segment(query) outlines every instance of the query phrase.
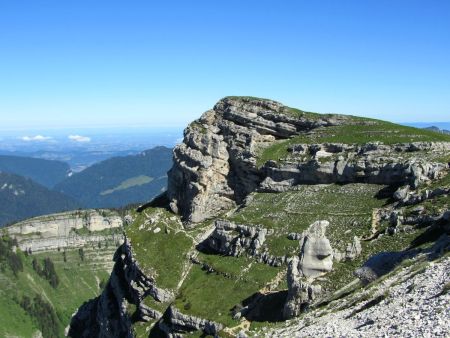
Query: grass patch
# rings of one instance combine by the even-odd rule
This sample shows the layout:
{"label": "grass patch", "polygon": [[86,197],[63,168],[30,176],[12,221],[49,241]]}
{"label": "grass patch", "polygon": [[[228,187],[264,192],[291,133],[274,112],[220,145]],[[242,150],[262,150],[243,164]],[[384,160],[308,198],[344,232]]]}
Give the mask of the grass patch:
{"label": "grass patch", "polygon": [[429,189],[435,189],[440,187],[442,188],[446,187],[450,187],[450,172],[447,172],[442,178],[434,181],[428,186],[426,187]]}
{"label": "grass patch", "polygon": [[129,188],[146,184],[152,182],[155,178],[144,175],[141,175],[127,179],[120,183],[117,187],[110,189],[104,191],[99,194],[102,196],[110,194],[111,194],[117,191],[125,190]]}
{"label": "grass patch", "polygon": [[276,194],[272,193],[256,193],[251,203],[234,214],[230,217],[233,221],[244,224],[260,224],[273,232],[272,234],[267,236],[265,244],[268,248],[270,253],[277,256],[291,255],[298,250],[298,242],[288,240],[287,235],[292,232],[302,233],[309,225],[318,220],[327,220],[331,223],[327,231],[327,237],[331,239],[332,246],[340,250],[344,250],[347,244],[351,242],[354,236],[363,236],[371,230],[372,213],[373,209],[381,207],[386,203],[386,199],[379,199],[375,197],[383,187],[378,185],[360,184],[353,184],[341,185],[331,184],[329,185],[309,185],[299,186],[298,190],[285,192]]}
{"label": "grass patch", "polygon": [[[175,301],[175,306],[184,313],[205,318],[222,323],[227,326],[233,326],[238,325],[238,321],[232,319],[231,311],[235,305],[239,304],[244,300],[249,297],[262,288],[271,280],[275,277],[280,269],[271,267],[264,264],[252,263],[249,269],[231,278],[227,278],[220,274],[214,273],[207,273],[198,265],[193,266]],[[232,257],[221,257],[224,259],[232,261],[237,259]]]}
{"label": "grass patch", "polygon": [[[266,148],[262,149],[257,159],[257,165],[260,166],[269,160],[273,160],[277,161],[288,156],[288,147],[295,144],[332,143],[363,144],[371,142],[381,142],[385,144],[392,144],[419,141],[445,141],[450,142],[450,135],[442,134],[427,130],[404,126],[384,121],[351,117],[348,124],[338,126],[317,128],[311,132],[300,135],[286,140],[278,141]],[[367,124],[363,124],[364,120]]]}
{"label": "grass patch", "polygon": [[[126,228],[126,235],[130,240],[133,248],[133,252],[142,270],[147,274],[154,277],[158,286],[164,288],[172,289],[176,287],[180,278],[184,264],[187,259],[186,255],[192,246],[192,239],[181,229],[181,225],[177,222],[178,218],[164,209],[158,209],[150,208],[138,215],[133,224]],[[147,223],[150,218],[154,220],[153,224]],[[156,228],[160,228],[159,232],[155,233]]]}

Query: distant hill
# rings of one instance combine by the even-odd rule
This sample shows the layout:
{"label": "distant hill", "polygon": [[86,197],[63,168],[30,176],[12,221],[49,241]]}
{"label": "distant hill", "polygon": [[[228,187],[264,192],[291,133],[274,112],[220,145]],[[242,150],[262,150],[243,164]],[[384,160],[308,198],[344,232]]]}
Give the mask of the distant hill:
{"label": "distant hill", "polygon": [[123,206],[127,204],[144,202],[148,201],[160,193],[166,188],[167,182],[166,174],[172,164],[172,149],[164,147],[157,147],[135,155],[120,157],[114,157],[91,166],[79,173],[74,174],[70,177],[55,186],[54,190],[58,191],[70,196],[80,202],[84,207],[91,208],[107,208]]}
{"label": "distant hill", "polygon": [[70,168],[68,164],[60,161],[48,160],[28,157],[12,156],[0,155],[0,171],[14,174],[29,178],[38,183],[48,188],[51,188],[60,182],[67,178],[68,173],[70,172]]}
{"label": "distant hill", "polygon": [[30,179],[10,173],[0,172],[0,227],[12,222],[36,216],[62,211],[77,209],[79,205],[75,200],[59,192],[52,191]]}
{"label": "distant hill", "polygon": [[446,134],[450,134],[450,130],[442,129],[436,126],[432,126],[424,128],[424,129],[430,130],[441,133]]}

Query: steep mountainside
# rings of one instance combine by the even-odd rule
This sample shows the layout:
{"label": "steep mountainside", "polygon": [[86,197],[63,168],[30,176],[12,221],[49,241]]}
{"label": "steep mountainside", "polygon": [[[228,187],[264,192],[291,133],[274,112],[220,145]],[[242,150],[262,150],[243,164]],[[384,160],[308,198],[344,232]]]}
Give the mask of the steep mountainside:
{"label": "steep mountainside", "polygon": [[106,210],[97,211],[85,210],[37,217],[0,230],[0,337],[62,337],[73,313],[85,300],[98,296],[102,291],[112,270],[113,264],[112,257],[117,248],[123,241],[121,218],[116,213]]}
{"label": "steep mountainside", "polygon": [[[185,129],[184,142],[174,149],[174,164],[170,171],[167,193],[146,206],[129,214],[130,224],[125,227],[126,240],[116,253],[114,270],[101,296],[84,304],[72,318],[69,335],[73,337],[109,337],[206,336],[271,336],[276,337],[337,335],[358,337],[370,331],[376,336],[401,336],[410,332],[420,332],[422,336],[448,336],[449,271],[447,267],[450,247],[449,177],[450,137],[436,132],[401,126],[387,122],[350,116],[323,115],[292,109],[274,101],[248,97],[229,97],[223,99]],[[418,298],[421,292],[426,299]]]}
{"label": "steep mountainside", "polygon": [[[372,142],[381,142],[386,146],[404,142],[450,140],[449,136],[375,120],[346,116],[313,114],[290,108],[274,101],[249,98],[231,98],[220,100],[213,109],[205,113],[185,130],[184,143],[174,149],[174,166],[169,175],[168,195],[172,210],[181,214],[189,222],[199,222],[241,203],[249,193],[256,190],[264,179],[267,187],[273,183],[280,185],[296,185],[302,183],[348,183],[357,182],[401,184],[408,179],[417,179],[413,175],[410,162],[403,156],[400,163],[393,165],[386,160],[370,157],[378,146]],[[401,152],[407,154],[417,146],[405,144]],[[426,150],[434,145],[421,144],[417,150]],[[385,182],[384,177],[393,176],[391,182]],[[421,168],[421,162],[413,165]],[[424,175],[434,175],[427,171]],[[392,152],[397,151],[394,145]]]}
{"label": "steep mountainside", "polygon": [[75,200],[59,192],[49,190],[43,186],[23,177],[8,173],[0,172],[0,227],[12,222],[35,216],[61,211],[77,209],[79,205]]}
{"label": "steep mountainside", "polygon": [[147,201],[158,195],[166,188],[167,180],[166,172],[170,169],[172,161],[172,153],[171,149],[164,147],[158,147],[145,151],[138,155],[133,155],[121,157],[115,157],[93,165],[80,173],[76,173],[64,181],[55,186],[55,190],[66,194],[77,200],[86,208],[119,207],[133,203],[138,203]]}
{"label": "steep mountainside", "polygon": [[27,157],[13,156],[0,155],[0,171],[14,174],[29,178],[38,183],[48,188],[51,188],[68,177],[70,170],[69,166],[67,163],[59,161],[49,160]]}

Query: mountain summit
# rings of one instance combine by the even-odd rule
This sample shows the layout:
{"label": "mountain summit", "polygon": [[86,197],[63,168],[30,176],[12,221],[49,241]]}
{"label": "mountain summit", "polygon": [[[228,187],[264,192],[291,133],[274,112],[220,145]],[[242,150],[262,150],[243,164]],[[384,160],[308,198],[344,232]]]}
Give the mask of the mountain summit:
{"label": "mountain summit", "polygon": [[[307,112],[285,106],[275,101],[249,97],[226,97],[218,102],[213,109],[204,113],[201,118],[190,124],[185,131],[183,143],[174,149],[174,165],[169,174],[168,194],[171,209],[182,216],[185,221],[196,223],[215,216],[241,203],[252,191],[277,191],[301,184],[338,183],[361,182],[383,184],[402,184],[408,181],[431,179],[441,167],[430,167],[423,161],[418,163],[391,155],[440,147],[426,142],[450,140],[449,136],[439,135],[433,132],[397,125],[383,121],[343,115],[324,115]],[[376,157],[376,151],[390,156],[384,158]]]}
{"label": "mountain summit", "polygon": [[[450,248],[449,171],[450,136],[432,131],[406,127],[383,121],[344,115],[323,115],[290,108],[274,101],[250,97],[226,97],[186,128],[183,142],[173,150],[174,164],[168,175],[168,191],[138,211],[128,213],[129,225],[125,226],[125,242],[116,252],[114,270],[101,296],[83,305],[72,319],[69,334],[73,337],[125,337],[182,336],[187,333],[218,336],[260,336],[285,337],[324,334],[334,336],[388,335],[413,334],[444,336],[450,332],[446,323],[448,312],[437,311],[448,303],[448,252]],[[409,321],[402,317],[413,316],[414,311],[427,320]],[[425,290],[422,298],[409,298],[408,292],[418,295],[414,288]],[[384,308],[388,308],[394,321],[386,318]]]}
{"label": "mountain summit", "polygon": [[[72,318],[67,334],[72,337],[148,337],[217,336],[221,337],[364,336],[429,336],[444,337],[450,334],[448,322],[450,247],[450,136],[432,131],[402,126],[384,121],[344,115],[323,115],[290,108],[274,101],[250,97],[226,97],[186,128],[183,143],[174,148],[172,168],[168,174],[168,191],[137,210],[127,210],[123,218],[124,241],[114,254],[114,267],[99,296],[84,303]],[[79,227],[77,241],[84,240],[85,229]],[[106,214],[98,216],[102,225],[110,217]],[[19,247],[25,245],[26,238],[19,239]]]}

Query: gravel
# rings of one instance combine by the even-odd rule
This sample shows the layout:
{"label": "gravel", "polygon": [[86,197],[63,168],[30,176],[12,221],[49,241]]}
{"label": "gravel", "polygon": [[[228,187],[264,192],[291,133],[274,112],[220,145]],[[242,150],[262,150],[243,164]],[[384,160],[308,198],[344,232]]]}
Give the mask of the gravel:
{"label": "gravel", "polygon": [[[285,328],[273,329],[263,334],[268,337],[424,337],[450,337],[450,293],[443,292],[444,286],[450,282],[450,257],[446,257],[439,262],[429,262],[424,270],[417,273],[412,272],[412,267],[404,268],[394,275],[381,282],[375,287],[375,291],[370,299],[361,302],[343,310],[338,310],[317,318],[318,311],[309,313],[305,318],[290,321]],[[366,304],[377,297],[378,303],[371,306]]]}

